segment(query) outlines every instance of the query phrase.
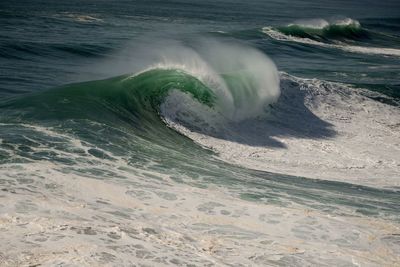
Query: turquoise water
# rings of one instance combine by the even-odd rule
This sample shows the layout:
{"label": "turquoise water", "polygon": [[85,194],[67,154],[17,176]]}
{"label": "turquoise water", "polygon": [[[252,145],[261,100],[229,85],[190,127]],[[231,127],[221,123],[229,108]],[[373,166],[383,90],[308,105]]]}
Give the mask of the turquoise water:
{"label": "turquoise water", "polygon": [[193,1],[111,1],[92,0],[57,3],[50,1],[3,1],[0,5],[0,184],[0,225],[2,238],[10,240],[12,251],[4,244],[0,246],[0,265],[118,266],[122,265],[243,266],[394,266],[399,263],[400,175],[398,153],[400,86],[400,5],[395,1],[387,1],[383,4],[370,1],[324,1],[317,4],[309,1],[223,1],[198,3]]}

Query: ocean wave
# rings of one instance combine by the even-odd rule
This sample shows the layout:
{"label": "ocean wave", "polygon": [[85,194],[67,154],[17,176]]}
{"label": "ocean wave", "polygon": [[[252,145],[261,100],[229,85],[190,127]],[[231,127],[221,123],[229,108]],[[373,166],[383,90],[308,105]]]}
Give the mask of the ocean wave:
{"label": "ocean wave", "polygon": [[[297,78],[284,73],[279,74],[274,64],[262,53],[252,48],[211,42],[204,46],[205,50],[179,47],[163,54],[163,59],[135,73],[104,80],[74,84],[7,101],[1,103],[2,115],[8,119],[15,117],[21,122],[37,123],[60,122],[66,123],[84,121],[97,122],[108,127],[127,129],[132,135],[128,142],[135,142],[138,138],[163,147],[168,146],[188,154],[187,147],[176,148],[176,143],[185,142],[196,144],[215,150],[223,159],[249,168],[301,176],[340,180],[344,170],[350,173],[354,183],[374,185],[394,185],[397,162],[392,161],[397,152],[388,155],[389,148],[381,149],[382,143],[390,147],[396,147],[399,112],[398,107],[383,104],[375,100],[362,89],[354,89],[345,85],[318,80]],[[95,138],[99,130],[97,125],[91,134]],[[368,181],[359,181],[366,174],[370,177]],[[382,131],[386,132],[384,141],[380,136]],[[377,181],[381,177],[386,177],[384,181]],[[190,138],[183,141],[182,135]],[[75,123],[72,128],[77,132]]]}
{"label": "ocean wave", "polygon": [[302,38],[307,38],[317,40],[339,40],[343,39],[356,40],[366,38],[368,38],[368,32],[362,28],[360,23],[356,20],[348,18],[340,20],[336,20],[329,22],[323,19],[301,20],[282,27],[277,28],[280,32],[286,35],[294,36]]}
{"label": "ocean wave", "polygon": [[[215,96],[215,102],[213,108],[215,113],[213,117],[218,116],[221,121],[238,121],[249,118],[263,115],[266,107],[270,104],[276,101],[280,94],[279,85],[279,78],[277,70],[273,62],[262,53],[255,49],[248,47],[236,45],[230,45],[213,41],[208,41],[203,43],[201,48],[196,51],[192,49],[180,48],[179,51],[170,50],[162,56],[163,60],[158,63],[153,65],[138,74],[154,69],[161,70],[178,70],[188,74],[200,80]],[[208,112],[204,110],[194,112],[192,110],[196,104],[191,103],[192,101],[181,94],[188,93],[184,90],[171,90],[168,95],[171,105],[171,99],[174,99],[174,109],[181,114],[204,114]],[[163,112],[163,115],[174,116],[178,114],[172,114],[170,108],[167,112]],[[137,73],[131,77],[137,77]],[[201,116],[206,120],[206,116]],[[165,106],[163,110],[166,111]]]}
{"label": "ocean wave", "polygon": [[275,40],[287,42],[292,42],[329,48],[339,49],[348,52],[375,55],[400,56],[400,49],[354,45],[354,41],[361,41],[364,39],[369,38],[369,32],[363,28],[359,22],[348,17],[347,19],[333,21],[331,22],[321,19],[299,21],[282,27],[272,27],[270,26],[262,28],[262,32]]}
{"label": "ocean wave", "polygon": [[[279,78],[277,70],[273,62],[262,53],[252,48],[239,45],[230,45],[213,41],[205,43],[206,49],[197,52],[192,49],[180,47],[164,53],[159,63],[153,64],[134,74],[120,76],[105,80],[74,84],[36,94],[7,104],[15,109],[33,108],[36,112],[28,112],[29,115],[41,120],[64,118],[83,118],[112,123],[116,121],[127,121],[137,128],[153,130],[158,125],[160,129],[164,127],[163,120],[179,117],[182,123],[194,129],[203,129],[205,124],[215,128],[217,122],[221,123],[242,120],[263,115],[267,106],[276,101],[279,96]],[[211,121],[212,116],[215,120]]]}

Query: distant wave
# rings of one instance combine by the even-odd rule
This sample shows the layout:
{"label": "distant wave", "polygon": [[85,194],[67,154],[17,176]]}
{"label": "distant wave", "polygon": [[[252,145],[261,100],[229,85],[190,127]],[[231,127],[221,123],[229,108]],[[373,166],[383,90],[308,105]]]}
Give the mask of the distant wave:
{"label": "distant wave", "polygon": [[270,37],[278,41],[293,42],[330,48],[338,49],[349,52],[376,55],[400,56],[400,50],[392,48],[374,47],[361,46],[352,44],[356,41],[361,41],[369,38],[369,32],[363,28],[359,22],[350,18],[340,20],[336,20],[331,22],[321,19],[301,20],[286,26],[276,27],[267,26],[262,29],[262,32],[266,34]]}
{"label": "distant wave", "polygon": [[334,22],[329,22],[323,19],[302,20],[282,27],[277,28],[280,32],[286,35],[294,36],[302,38],[307,38],[315,40],[352,39],[359,39],[368,38],[368,32],[362,28],[360,23],[356,20],[348,18],[347,19],[332,21]]}

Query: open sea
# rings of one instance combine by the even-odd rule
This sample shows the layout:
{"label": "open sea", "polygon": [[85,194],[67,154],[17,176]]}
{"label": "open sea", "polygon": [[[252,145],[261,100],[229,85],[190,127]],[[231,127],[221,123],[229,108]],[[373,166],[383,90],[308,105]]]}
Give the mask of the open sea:
{"label": "open sea", "polygon": [[400,1],[342,0],[335,1],[285,0],[218,0],[214,1],[172,0],[78,0],[62,1],[40,0],[1,0],[0,5],[0,241],[0,266],[362,266],[400,266]]}

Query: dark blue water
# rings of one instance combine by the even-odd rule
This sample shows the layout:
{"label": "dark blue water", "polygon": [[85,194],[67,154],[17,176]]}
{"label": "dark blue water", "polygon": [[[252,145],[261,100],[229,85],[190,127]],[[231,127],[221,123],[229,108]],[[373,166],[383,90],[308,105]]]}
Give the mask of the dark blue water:
{"label": "dark blue water", "polygon": [[268,26],[282,26],[300,19],[330,18],[345,17],[360,21],[363,28],[371,32],[371,37],[361,42],[365,46],[398,48],[400,23],[398,15],[400,8],[398,1],[387,1],[380,3],[373,1],[345,1],[337,2],[325,1],[317,4],[311,1],[254,1],[243,3],[239,1],[196,2],[184,1],[85,1],[84,5],[80,1],[64,3],[43,1],[2,1],[0,5],[1,85],[2,93],[18,93],[39,90],[67,83],[90,79],[94,76],[108,76],[91,72],[101,58],[110,57],[128,45],[132,46],[144,36],[155,35],[164,38],[188,38],[192,35],[205,35],[210,32],[223,31],[233,38],[241,40],[259,48],[270,56],[278,66],[280,70],[309,77],[322,77],[326,79],[374,85],[394,91],[398,91],[399,70],[398,57],[369,55],[336,51],[313,46],[277,42],[260,33],[261,28]]}

